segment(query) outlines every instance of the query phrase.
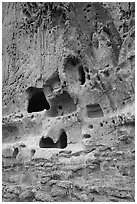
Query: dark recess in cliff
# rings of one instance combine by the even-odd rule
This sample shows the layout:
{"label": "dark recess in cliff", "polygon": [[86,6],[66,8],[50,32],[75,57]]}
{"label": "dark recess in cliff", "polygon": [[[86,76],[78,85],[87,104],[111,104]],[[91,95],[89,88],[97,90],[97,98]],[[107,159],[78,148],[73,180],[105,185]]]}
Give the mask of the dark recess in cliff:
{"label": "dark recess in cliff", "polygon": [[39,147],[42,148],[58,148],[62,149],[67,147],[67,135],[65,131],[63,130],[61,133],[59,138],[57,142],[55,144],[53,141],[50,137],[44,138],[43,136],[41,139],[39,143]]}
{"label": "dark recess in cliff", "polygon": [[87,111],[88,117],[93,118],[103,117],[103,115],[104,115],[102,110],[99,104],[91,104],[87,105]]}
{"label": "dark recess in cliff", "polygon": [[85,82],[85,74],[84,70],[82,66],[79,66],[78,70],[79,74],[79,80],[82,86]]}
{"label": "dark recess in cliff", "polygon": [[42,89],[34,87],[30,87],[26,90],[28,97],[28,107],[27,109],[28,113],[37,112],[43,111],[44,109],[49,110],[50,108],[50,106],[42,90]]}

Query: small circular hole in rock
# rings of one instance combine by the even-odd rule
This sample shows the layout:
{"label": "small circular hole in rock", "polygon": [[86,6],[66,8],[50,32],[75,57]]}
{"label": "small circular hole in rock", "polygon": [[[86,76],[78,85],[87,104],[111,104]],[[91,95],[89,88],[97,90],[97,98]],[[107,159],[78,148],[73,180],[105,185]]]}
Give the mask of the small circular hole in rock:
{"label": "small circular hole in rock", "polygon": [[88,128],[93,129],[93,125],[92,124],[88,126],[90,127]]}
{"label": "small circular hole in rock", "polygon": [[90,134],[87,134],[83,135],[83,138],[87,138],[85,139],[91,138],[91,135]]}
{"label": "small circular hole in rock", "polygon": [[100,123],[100,126],[103,127],[103,123]]}

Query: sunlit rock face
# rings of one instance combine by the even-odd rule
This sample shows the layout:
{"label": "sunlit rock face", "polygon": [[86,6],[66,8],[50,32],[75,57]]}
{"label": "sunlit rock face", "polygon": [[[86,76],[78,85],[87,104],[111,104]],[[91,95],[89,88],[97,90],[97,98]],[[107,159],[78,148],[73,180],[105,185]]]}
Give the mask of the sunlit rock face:
{"label": "sunlit rock face", "polygon": [[134,192],[135,124],[135,113],[134,109],[135,95],[135,2],[106,2],[77,2],[73,3],[55,2],[31,2],[4,2],[2,6],[2,101],[2,133],[3,187],[3,201],[32,202],[93,202],[129,202],[134,201]]}

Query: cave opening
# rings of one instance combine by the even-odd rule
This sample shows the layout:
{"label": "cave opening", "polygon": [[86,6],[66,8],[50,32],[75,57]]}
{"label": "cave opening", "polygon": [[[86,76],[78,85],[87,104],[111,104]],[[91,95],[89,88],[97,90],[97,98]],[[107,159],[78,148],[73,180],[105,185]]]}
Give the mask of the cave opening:
{"label": "cave opening", "polygon": [[88,105],[87,106],[87,113],[89,118],[97,118],[105,116],[104,115],[102,109],[99,104],[90,104]]}
{"label": "cave opening", "polygon": [[16,158],[17,154],[18,156],[19,151],[18,147],[17,149],[16,147],[13,152],[13,157]]}
{"label": "cave opening", "polygon": [[47,101],[43,91],[41,88],[31,87],[30,87],[26,90],[28,97],[28,107],[27,109],[28,113],[37,112],[43,111],[44,109],[48,110],[50,109],[50,105],[49,105],[48,101]]}
{"label": "cave opening", "polygon": [[57,107],[60,109],[64,108],[60,105]]}
{"label": "cave opening", "polygon": [[72,86],[72,85],[74,86],[81,85],[85,84],[86,78],[85,72],[83,67],[81,63],[80,62],[79,58],[75,56],[68,56],[66,60],[64,65],[65,73],[67,80],[68,83]]}
{"label": "cave opening", "polygon": [[39,143],[39,147],[42,148],[56,148],[56,145],[50,137],[45,138],[43,137],[42,137]]}
{"label": "cave opening", "polygon": [[69,55],[67,59],[66,64],[71,64],[69,65],[75,66],[79,63],[79,59],[75,56],[73,56]]}
{"label": "cave opening", "polygon": [[79,80],[82,86],[85,82],[85,74],[84,70],[82,66],[79,66],[78,70],[79,76]]}
{"label": "cave opening", "polygon": [[58,148],[62,149],[67,147],[67,135],[65,131],[63,130],[61,133],[59,138],[57,142],[55,144],[54,141],[49,137],[46,138],[42,137],[39,143],[39,147],[42,148]]}
{"label": "cave opening", "polygon": [[57,146],[62,149],[67,147],[67,135],[65,131],[63,130],[61,134],[57,143]]}

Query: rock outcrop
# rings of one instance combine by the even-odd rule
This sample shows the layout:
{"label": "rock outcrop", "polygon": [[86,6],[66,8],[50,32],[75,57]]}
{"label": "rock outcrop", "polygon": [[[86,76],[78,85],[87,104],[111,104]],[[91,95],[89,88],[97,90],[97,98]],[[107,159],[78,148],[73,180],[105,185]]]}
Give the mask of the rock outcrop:
{"label": "rock outcrop", "polygon": [[4,2],[2,6],[2,27],[3,31],[2,46],[3,61],[2,76],[3,83],[2,92],[2,136],[3,148],[2,152],[3,166],[3,201],[32,202],[69,202],[115,202],[134,201],[135,193],[134,185],[135,181],[135,101],[135,2],[113,2],[109,3],[89,2],[62,3],[52,2],[41,3],[35,2]]}

